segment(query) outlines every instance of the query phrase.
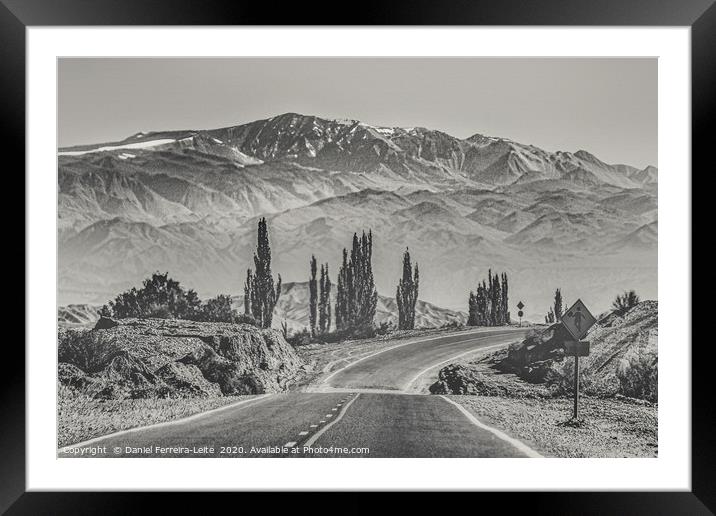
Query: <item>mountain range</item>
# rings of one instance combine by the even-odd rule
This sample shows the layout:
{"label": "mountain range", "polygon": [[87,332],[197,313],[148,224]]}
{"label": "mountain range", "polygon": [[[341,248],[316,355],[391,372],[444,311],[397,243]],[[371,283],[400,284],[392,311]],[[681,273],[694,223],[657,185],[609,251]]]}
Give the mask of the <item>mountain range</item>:
{"label": "mountain range", "polygon": [[619,291],[633,287],[645,298],[656,298],[657,200],[658,169],[605,163],[586,151],[551,152],[507,139],[476,134],[464,140],[430,128],[377,127],[355,120],[335,120],[291,113],[221,129],[137,133],[122,141],[58,149],[59,303],[102,303],[159,269],[206,296],[224,293],[238,296],[254,249],[258,217],[267,217],[273,253],[273,269],[288,283],[306,282],[310,255],[329,263],[334,280],[343,247],[349,246],[353,232],[372,229],[374,236],[374,268],[378,292],[391,299],[401,270],[401,254],[407,246],[421,269],[420,299],[453,312],[466,311],[467,292],[492,269],[509,272],[511,304],[523,299],[527,315],[541,320],[556,288],[561,287],[568,302],[579,297],[603,311]]}

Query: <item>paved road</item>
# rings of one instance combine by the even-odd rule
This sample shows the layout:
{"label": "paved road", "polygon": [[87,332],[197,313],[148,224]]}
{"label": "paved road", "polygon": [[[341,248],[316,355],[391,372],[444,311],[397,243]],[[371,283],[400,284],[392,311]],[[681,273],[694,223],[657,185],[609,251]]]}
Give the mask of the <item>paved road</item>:
{"label": "paved road", "polygon": [[522,329],[502,329],[465,333],[458,333],[400,345],[388,350],[373,354],[335,372],[325,380],[325,387],[352,390],[368,389],[391,390],[407,390],[421,376],[433,368],[450,362],[454,357],[489,347],[500,347],[520,339],[526,332]]}
{"label": "paved road", "polygon": [[360,360],[330,375],[326,382],[327,392],[290,393],[261,396],[187,419],[107,436],[61,450],[60,457],[334,457],[522,457],[536,455],[529,448],[479,421],[443,396],[407,394],[401,391],[409,386],[418,374],[429,370],[441,362],[476,349],[504,345],[520,338],[523,332],[503,329],[471,334],[460,333],[402,345]]}
{"label": "paved road", "polygon": [[[363,457],[362,450],[356,448],[364,447],[370,449],[369,457],[516,457],[525,457],[525,453],[487,430],[477,427],[455,406],[440,396],[360,393],[340,420],[311,444],[312,448],[334,449],[331,456],[342,457]],[[322,456],[314,452],[303,455]]]}

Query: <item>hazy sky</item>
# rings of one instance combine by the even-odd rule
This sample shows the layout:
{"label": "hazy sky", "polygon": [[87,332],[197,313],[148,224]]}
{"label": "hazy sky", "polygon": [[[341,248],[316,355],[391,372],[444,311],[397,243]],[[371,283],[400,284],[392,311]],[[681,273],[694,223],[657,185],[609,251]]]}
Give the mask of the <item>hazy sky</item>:
{"label": "hazy sky", "polygon": [[218,128],[274,116],[288,111],[331,118],[356,118],[370,124],[407,127],[423,126],[463,138],[476,133],[505,137],[552,151],[588,150],[607,163],[624,163],[640,167],[657,164],[657,59],[533,58],[124,58],[94,59],[61,59],[58,66],[59,146],[120,140],[139,131]]}

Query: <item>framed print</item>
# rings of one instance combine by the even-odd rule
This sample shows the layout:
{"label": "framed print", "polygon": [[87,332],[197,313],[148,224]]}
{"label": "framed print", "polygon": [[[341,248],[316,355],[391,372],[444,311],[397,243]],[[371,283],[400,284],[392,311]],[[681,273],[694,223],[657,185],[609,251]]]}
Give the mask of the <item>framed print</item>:
{"label": "framed print", "polygon": [[[691,343],[691,170],[706,163],[714,86],[713,55],[716,11],[711,2],[541,2],[538,10],[518,2],[455,4],[452,9],[421,2],[363,6],[349,25],[328,15],[311,16],[295,7],[271,13],[243,3],[195,2],[143,5],[134,2],[2,1],[5,122],[15,149],[25,146],[26,236],[26,349],[13,358],[5,392],[9,412],[3,422],[3,506],[11,513],[70,513],[86,491],[481,491],[529,491],[553,511],[596,513],[709,513],[713,508],[713,405],[706,382],[709,351]],[[131,495],[94,495],[92,512],[132,512]]]}

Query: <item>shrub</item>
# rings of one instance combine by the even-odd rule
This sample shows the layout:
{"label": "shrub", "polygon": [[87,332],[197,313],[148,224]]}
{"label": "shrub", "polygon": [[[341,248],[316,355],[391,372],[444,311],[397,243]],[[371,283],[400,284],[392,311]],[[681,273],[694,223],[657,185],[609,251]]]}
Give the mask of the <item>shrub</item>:
{"label": "shrub", "polygon": [[219,295],[202,303],[194,290],[184,290],[178,282],[168,277],[168,273],[163,274],[155,273],[152,277],[144,280],[142,289],[133,288],[120,294],[113,300],[99,310],[101,316],[119,319],[128,318],[138,318],[185,319],[206,322],[219,322],[258,325],[253,316],[244,314],[238,314],[232,307],[231,297],[227,295]]}
{"label": "shrub", "polygon": [[366,339],[370,338],[375,337],[376,333],[376,327],[372,323],[368,324],[361,325],[353,329],[350,334],[349,338],[358,339]]}
{"label": "shrub", "polygon": [[61,329],[58,335],[58,362],[71,364],[78,367],[85,372],[92,373],[99,371],[106,365],[106,357],[111,355],[115,351],[114,342],[110,339],[105,338],[100,332],[95,332],[84,329]]}
{"label": "shrub", "polygon": [[[544,371],[545,381],[555,395],[572,395],[574,387],[574,359],[570,356],[560,362],[555,362],[551,364],[545,364],[548,369]],[[619,383],[613,374],[607,374],[600,376],[594,374],[593,370],[587,369],[580,370],[580,392],[588,395],[600,397],[611,397],[620,392]]]}
{"label": "shrub", "polygon": [[613,302],[612,307],[615,313],[619,315],[623,315],[640,302],[640,298],[633,289],[629,291],[626,291],[622,294],[617,296]]}
{"label": "shrub", "polygon": [[616,370],[616,376],[619,381],[621,394],[630,397],[644,399],[653,402],[658,402],[658,358],[656,345],[648,344],[630,350],[621,360]]}
{"label": "shrub", "polygon": [[352,333],[352,329],[345,329],[341,330],[336,330],[332,332],[327,332],[316,336],[315,340],[322,343],[334,343],[342,341],[351,338]]}
{"label": "shrub", "polygon": [[106,316],[110,315],[115,318],[173,318],[194,319],[200,309],[201,303],[195,291],[191,290],[185,291],[178,282],[168,277],[168,273],[155,273],[149,278],[144,280],[142,289],[133,288],[120,294],[112,301],[101,308],[100,313]]}
{"label": "shrub", "polygon": [[389,321],[382,321],[378,326],[374,328],[374,335],[384,335],[394,331],[395,327],[394,324]]}
{"label": "shrub", "polygon": [[211,322],[219,322],[232,323],[238,320],[237,314],[232,308],[232,302],[230,296],[226,295],[218,295],[217,297],[210,299],[200,306],[195,317],[195,320]]}
{"label": "shrub", "polygon": [[294,347],[299,346],[307,345],[313,342],[313,337],[312,339],[311,333],[308,329],[304,328],[304,329],[295,333],[285,340]]}
{"label": "shrub", "polygon": [[259,326],[255,318],[251,315],[243,313],[239,313],[235,315],[235,319],[233,322],[237,324],[247,324],[259,327]]}

